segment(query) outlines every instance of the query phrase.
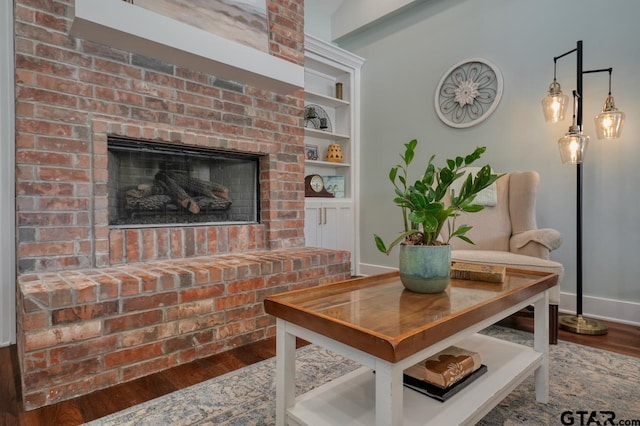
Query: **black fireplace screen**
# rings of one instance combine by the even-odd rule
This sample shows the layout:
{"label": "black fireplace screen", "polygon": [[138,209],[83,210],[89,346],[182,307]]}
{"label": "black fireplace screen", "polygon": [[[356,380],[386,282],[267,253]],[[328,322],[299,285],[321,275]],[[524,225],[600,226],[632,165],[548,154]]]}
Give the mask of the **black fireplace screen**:
{"label": "black fireplace screen", "polygon": [[188,148],[137,141],[110,138],[108,142],[108,158],[109,224],[113,226],[154,226],[182,224],[213,224],[256,223],[258,219],[258,157],[254,155],[237,154],[196,148]]}

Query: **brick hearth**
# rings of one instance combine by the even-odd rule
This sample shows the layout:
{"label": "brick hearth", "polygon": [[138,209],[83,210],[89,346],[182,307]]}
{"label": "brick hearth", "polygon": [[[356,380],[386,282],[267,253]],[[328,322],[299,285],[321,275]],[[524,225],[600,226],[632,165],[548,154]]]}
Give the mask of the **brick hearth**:
{"label": "brick hearth", "polygon": [[[16,103],[16,199],[18,283],[18,343],[25,408],[29,409],[61,401],[272,335],[274,322],[264,315],[261,302],[265,294],[341,280],[349,276],[349,254],[304,247],[304,98],[302,88],[291,93],[278,93],[199,72],[70,36],[74,0],[39,1],[15,0]],[[108,225],[108,140],[111,136],[259,156],[259,221],[243,225],[145,227],[121,229]],[[298,64],[304,63],[303,0],[267,0],[270,55]]]}
{"label": "brick hearth", "polygon": [[265,314],[262,303],[266,295],[348,279],[350,275],[349,253],[311,248],[299,248],[140,263],[117,267],[22,275],[19,280],[19,311],[24,343],[21,347],[25,408],[30,409],[54,403],[133,379],[274,335],[274,319]]}

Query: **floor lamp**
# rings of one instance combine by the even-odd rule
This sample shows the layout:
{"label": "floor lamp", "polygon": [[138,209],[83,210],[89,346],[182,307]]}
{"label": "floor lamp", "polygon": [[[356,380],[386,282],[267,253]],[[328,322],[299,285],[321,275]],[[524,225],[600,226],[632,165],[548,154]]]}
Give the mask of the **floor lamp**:
{"label": "floor lamp", "polygon": [[576,244],[577,264],[576,287],[576,316],[560,316],[559,323],[560,328],[577,334],[600,335],[608,333],[606,325],[597,320],[586,318],[582,315],[582,281],[583,275],[582,252],[582,184],[583,178],[582,167],[589,137],[582,133],[583,103],[583,74],[609,72],[609,93],[601,113],[595,116],[596,131],[598,139],[614,139],[620,137],[625,116],[623,112],[616,109],[611,92],[611,82],[612,68],[589,70],[583,70],[583,42],[578,40],[576,48],[554,58],[554,79],[549,88],[548,94],[542,101],[543,112],[546,121],[556,122],[563,119],[570,97],[562,93],[560,85],[556,80],[556,66],[557,60],[575,52],[577,57],[576,80],[576,88],[573,92],[573,122],[567,133],[558,142],[562,163],[576,164],[577,200],[577,239]]}

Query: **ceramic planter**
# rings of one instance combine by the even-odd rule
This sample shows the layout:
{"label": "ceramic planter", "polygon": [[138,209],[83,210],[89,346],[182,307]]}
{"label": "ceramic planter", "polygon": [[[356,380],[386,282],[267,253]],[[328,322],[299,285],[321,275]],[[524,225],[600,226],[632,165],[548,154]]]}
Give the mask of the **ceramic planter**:
{"label": "ceramic planter", "polygon": [[399,268],[401,281],[405,287],[409,290],[420,293],[438,293],[445,290],[448,285],[449,281],[451,262],[450,245],[431,246],[407,245],[402,244],[400,248]]}

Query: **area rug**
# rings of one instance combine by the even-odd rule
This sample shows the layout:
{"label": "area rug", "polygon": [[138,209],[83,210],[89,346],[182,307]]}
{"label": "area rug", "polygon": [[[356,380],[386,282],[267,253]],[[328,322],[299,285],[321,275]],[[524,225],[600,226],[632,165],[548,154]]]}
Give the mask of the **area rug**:
{"label": "area rug", "polygon": [[[618,424],[622,420],[640,420],[640,399],[638,393],[640,382],[640,359],[561,341],[558,345],[550,346],[550,399],[548,404],[536,403],[533,379],[529,377],[503,401],[482,419],[479,425],[487,426],[504,425]],[[198,425],[275,425],[275,358],[261,362],[127,409],[88,423],[89,426]],[[359,367],[356,363],[315,345],[311,345],[297,350],[296,372],[297,394],[303,393]],[[493,325],[482,333],[511,341],[531,345],[532,334]],[[613,414],[615,422],[605,423]]]}

